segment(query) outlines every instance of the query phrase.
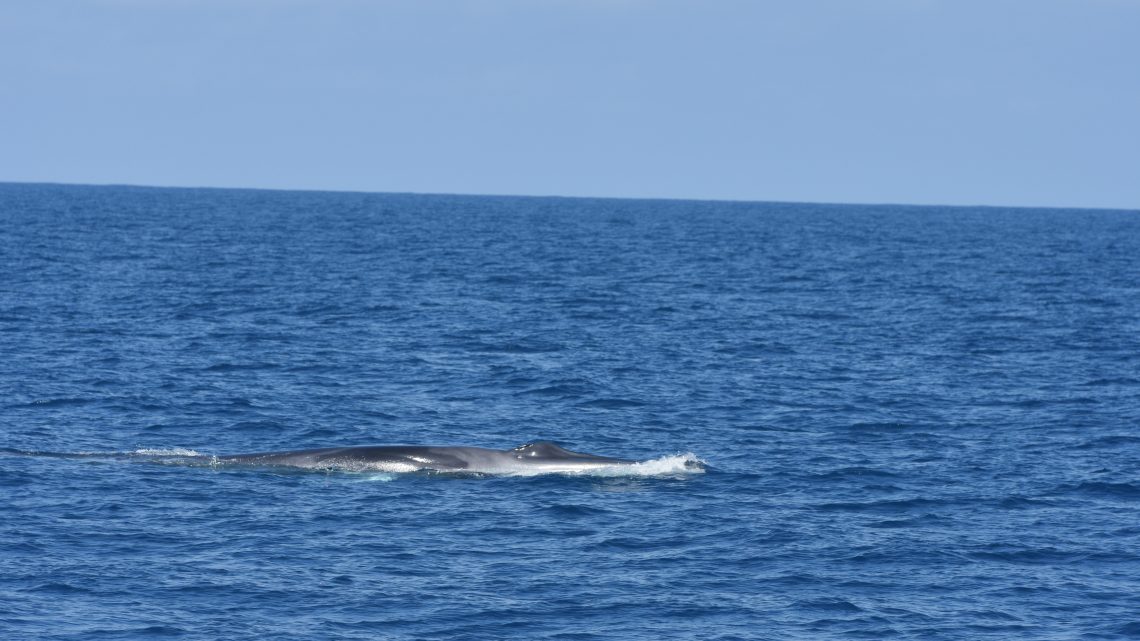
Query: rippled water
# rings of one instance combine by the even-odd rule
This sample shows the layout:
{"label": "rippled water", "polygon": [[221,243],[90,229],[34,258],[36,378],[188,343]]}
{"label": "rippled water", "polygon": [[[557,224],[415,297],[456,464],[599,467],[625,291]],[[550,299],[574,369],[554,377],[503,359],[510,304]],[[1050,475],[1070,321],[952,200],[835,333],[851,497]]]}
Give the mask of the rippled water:
{"label": "rippled water", "polygon": [[[7,639],[851,639],[1140,638],[1140,212],[935,208],[0,185],[0,637]],[[509,448],[540,437],[595,454],[659,461],[690,452],[708,464],[704,471],[673,467],[648,475],[476,475],[313,472],[187,464],[219,454],[341,445],[423,443]]]}

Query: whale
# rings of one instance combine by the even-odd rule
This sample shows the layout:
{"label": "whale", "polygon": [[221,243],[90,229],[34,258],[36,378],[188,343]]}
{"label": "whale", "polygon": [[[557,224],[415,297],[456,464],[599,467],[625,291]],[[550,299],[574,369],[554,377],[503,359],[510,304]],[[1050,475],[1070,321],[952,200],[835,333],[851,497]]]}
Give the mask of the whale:
{"label": "whale", "polygon": [[218,456],[213,460],[223,464],[333,470],[396,472],[433,472],[487,474],[533,473],[576,473],[612,467],[639,465],[639,461],[571,451],[549,441],[532,441],[509,450],[463,446],[385,445],[333,447]]}

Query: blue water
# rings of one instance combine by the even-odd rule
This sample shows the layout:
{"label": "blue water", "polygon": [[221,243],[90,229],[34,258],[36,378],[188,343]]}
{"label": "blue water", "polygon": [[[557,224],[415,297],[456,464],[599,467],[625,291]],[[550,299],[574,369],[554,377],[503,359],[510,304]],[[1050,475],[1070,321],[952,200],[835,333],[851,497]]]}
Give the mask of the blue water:
{"label": "blue water", "polygon": [[[0,186],[0,639],[1011,639],[1140,639],[1140,212],[440,196],[24,185]],[[312,472],[183,464],[217,454],[339,445],[421,443],[509,448],[540,437],[596,454],[661,461],[690,452],[707,464],[704,471],[666,466],[649,474],[513,476]]]}

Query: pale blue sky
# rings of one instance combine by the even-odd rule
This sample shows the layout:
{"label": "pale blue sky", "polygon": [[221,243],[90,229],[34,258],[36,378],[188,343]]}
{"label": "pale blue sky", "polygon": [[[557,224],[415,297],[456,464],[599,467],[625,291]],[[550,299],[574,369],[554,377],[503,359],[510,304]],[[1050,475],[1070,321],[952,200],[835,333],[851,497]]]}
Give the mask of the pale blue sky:
{"label": "pale blue sky", "polygon": [[382,191],[1140,208],[1140,0],[692,0],[5,0],[0,3],[0,180]]}

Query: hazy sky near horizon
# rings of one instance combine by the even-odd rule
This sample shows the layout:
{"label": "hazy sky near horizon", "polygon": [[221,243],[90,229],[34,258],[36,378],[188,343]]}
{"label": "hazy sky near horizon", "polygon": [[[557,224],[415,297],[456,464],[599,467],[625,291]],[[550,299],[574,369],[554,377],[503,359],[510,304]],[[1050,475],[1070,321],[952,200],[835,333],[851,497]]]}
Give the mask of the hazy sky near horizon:
{"label": "hazy sky near horizon", "polygon": [[412,192],[1140,208],[1140,0],[452,0],[5,0],[0,9],[0,180]]}

